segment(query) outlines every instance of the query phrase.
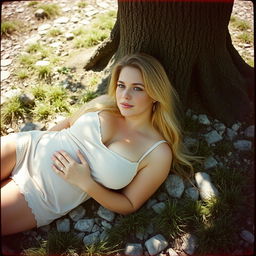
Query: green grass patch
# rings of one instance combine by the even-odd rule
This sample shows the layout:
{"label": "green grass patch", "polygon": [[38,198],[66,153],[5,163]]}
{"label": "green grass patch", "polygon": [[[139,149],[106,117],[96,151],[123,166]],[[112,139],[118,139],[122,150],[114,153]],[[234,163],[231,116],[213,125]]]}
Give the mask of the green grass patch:
{"label": "green grass patch", "polygon": [[88,5],[85,1],[81,1],[77,3],[77,6],[80,8],[84,8]]}
{"label": "green grass patch", "polygon": [[41,81],[42,79],[45,80],[50,80],[52,75],[52,67],[49,65],[45,66],[37,66],[36,68],[38,76],[38,77]]}
{"label": "green grass patch", "polygon": [[92,27],[96,29],[105,30],[106,30],[110,31],[113,27],[115,22],[116,16],[116,12],[114,11],[109,11],[109,12],[102,14],[98,14],[93,21]]}
{"label": "green grass patch", "polygon": [[242,43],[252,44],[253,42],[253,37],[250,33],[246,32],[244,32],[237,36],[237,37],[240,41]]}
{"label": "green grass patch", "polygon": [[100,242],[87,246],[84,247],[81,254],[79,255],[84,256],[97,256],[108,255],[112,255],[115,253],[120,252],[120,249],[116,249],[117,246],[113,244],[114,245],[111,245],[105,241],[100,241]]}
{"label": "green grass patch", "polygon": [[54,28],[48,31],[50,32],[46,33],[50,36],[54,37],[62,34],[62,31],[60,29]]}
{"label": "green grass patch", "polygon": [[1,36],[9,36],[15,32],[15,31],[19,30],[21,26],[21,22],[19,21],[14,21],[8,20],[10,21],[2,21],[1,24]]}
{"label": "green grass patch", "polygon": [[212,155],[212,150],[210,146],[208,145],[206,141],[202,140],[201,141],[200,139],[199,144],[196,154],[197,155],[201,157],[207,157],[211,155]]}
{"label": "green grass patch", "polygon": [[251,26],[248,21],[242,20],[240,18],[233,16],[231,16],[230,21],[230,22],[232,25],[233,26],[238,29],[242,31],[247,31],[245,30],[251,29]]}
{"label": "green grass patch", "polygon": [[19,62],[21,65],[30,69],[33,69],[33,66],[37,60],[37,59],[34,55],[26,53],[25,54],[21,54],[18,58]]}
{"label": "green grass patch", "polygon": [[21,71],[20,69],[17,73],[16,71],[16,75],[19,80],[23,80],[29,77],[29,74],[27,70],[23,69]]}
{"label": "green grass patch", "polygon": [[34,7],[39,4],[39,1],[29,1],[28,6],[29,7]]}
{"label": "green grass patch", "polygon": [[36,6],[37,8],[35,9],[43,9],[45,11],[46,15],[47,18],[49,19],[54,17],[60,14],[60,7],[56,4],[40,4]]}
{"label": "green grass patch", "polygon": [[80,99],[80,103],[84,104],[84,103],[88,102],[93,99],[97,97],[98,96],[96,92],[92,91],[87,91],[83,94],[82,95]]}

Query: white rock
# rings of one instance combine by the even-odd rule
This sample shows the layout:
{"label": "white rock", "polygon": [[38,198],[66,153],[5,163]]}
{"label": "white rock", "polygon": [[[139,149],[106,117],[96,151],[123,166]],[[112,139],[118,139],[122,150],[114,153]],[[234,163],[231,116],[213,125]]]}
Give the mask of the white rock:
{"label": "white rock", "polygon": [[91,22],[85,19],[80,22],[80,23],[84,25],[89,25],[90,23]]}
{"label": "white rock", "polygon": [[255,127],[256,126],[252,125],[247,128],[246,129],[244,132],[245,136],[249,138],[253,138],[255,133]]}
{"label": "white rock", "polygon": [[115,213],[101,206],[100,206],[97,212],[98,215],[102,218],[110,222],[114,220],[115,216]]}
{"label": "white rock", "polygon": [[206,141],[209,145],[220,141],[223,139],[222,136],[220,136],[216,130],[214,130],[204,135]]}
{"label": "white rock", "polygon": [[242,151],[250,151],[252,148],[252,142],[247,140],[237,140],[237,141],[233,143],[233,144],[235,148],[236,149]]}
{"label": "white rock", "polygon": [[208,157],[204,160],[204,168],[207,169],[213,168],[217,166],[218,164],[218,163],[214,157],[210,156]]}
{"label": "white rock", "polygon": [[147,249],[150,255],[155,255],[159,253],[163,250],[168,246],[168,243],[164,237],[160,234],[157,235],[149,239],[145,242],[145,246]]}
{"label": "white rock", "polygon": [[9,78],[10,76],[10,72],[8,71],[1,71],[1,81],[3,81]]}
{"label": "white rock", "polygon": [[67,33],[66,32],[65,37],[67,40],[71,40],[74,39],[74,34],[72,33]]}
{"label": "white rock", "polygon": [[254,239],[255,241],[254,235],[250,232],[246,230],[243,230],[240,234],[241,238],[248,242],[248,243],[253,244],[254,244]]}
{"label": "white rock", "polygon": [[206,200],[212,197],[214,197],[218,196],[219,193],[217,189],[211,182],[210,176],[207,173],[203,172],[198,172],[195,174],[195,178],[197,186],[199,189],[199,191],[201,199]]}
{"label": "white rock", "polygon": [[67,17],[61,17],[57,18],[55,21],[54,19],[54,24],[66,24],[69,20],[69,18]]}
{"label": "white rock", "polygon": [[94,244],[98,242],[99,242],[100,236],[100,232],[98,231],[93,233],[92,233],[84,237],[83,240],[84,245],[88,246],[89,245]]}
{"label": "white rock", "polygon": [[188,254],[191,255],[193,255],[198,245],[197,244],[197,239],[194,235],[188,234],[187,234],[182,237],[183,242],[181,248],[183,250]]}
{"label": "white rock", "polygon": [[51,63],[49,61],[45,61],[44,60],[40,61],[37,61],[35,64],[35,66],[47,66]]}
{"label": "white rock", "polygon": [[44,24],[38,27],[38,31],[44,31],[50,29],[52,26],[49,24]]}
{"label": "white rock", "polygon": [[70,220],[67,218],[63,219],[61,219],[56,221],[56,224],[58,232],[69,232],[70,230]]}
{"label": "white rock", "polygon": [[176,175],[169,175],[165,182],[165,186],[167,191],[169,195],[176,198],[180,198],[184,190],[185,186],[182,178]]}
{"label": "white rock", "polygon": [[133,243],[128,243],[125,248],[125,255],[132,256],[139,256],[143,255],[143,248],[141,244],[135,243],[137,244]]}
{"label": "white rock", "polygon": [[77,17],[72,17],[71,20],[71,22],[76,23],[78,23],[80,19]]}
{"label": "white rock", "polygon": [[167,254],[170,256],[180,256],[171,248],[170,248],[166,250]]}
{"label": "white rock", "polygon": [[208,118],[207,115],[203,114],[200,114],[198,117],[198,122],[201,124],[208,125],[212,124],[211,123]]}
{"label": "white rock", "polygon": [[1,67],[9,66],[12,62],[12,59],[5,59],[1,60]]}
{"label": "white rock", "polygon": [[3,95],[3,96],[9,99],[10,98],[17,96],[19,96],[21,93],[21,89],[13,89],[8,91]]}
{"label": "white rock", "polygon": [[38,42],[41,38],[41,36],[37,34],[33,36],[32,37],[27,39],[26,41],[25,39],[24,45],[28,45],[38,43]]}

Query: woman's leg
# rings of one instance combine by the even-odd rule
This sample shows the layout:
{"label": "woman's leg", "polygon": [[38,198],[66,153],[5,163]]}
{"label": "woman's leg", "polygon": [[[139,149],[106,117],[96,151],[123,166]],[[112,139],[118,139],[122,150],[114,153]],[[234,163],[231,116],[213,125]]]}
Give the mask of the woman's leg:
{"label": "woman's leg", "polygon": [[14,137],[12,136],[4,136],[2,137],[1,138],[1,181],[9,177],[12,171],[16,164],[16,142]]}
{"label": "woman's leg", "polygon": [[8,235],[28,230],[36,227],[36,221],[31,209],[28,204],[24,197],[20,192],[18,187],[13,180],[10,179],[8,183],[7,181],[4,186],[1,187],[1,235]]}

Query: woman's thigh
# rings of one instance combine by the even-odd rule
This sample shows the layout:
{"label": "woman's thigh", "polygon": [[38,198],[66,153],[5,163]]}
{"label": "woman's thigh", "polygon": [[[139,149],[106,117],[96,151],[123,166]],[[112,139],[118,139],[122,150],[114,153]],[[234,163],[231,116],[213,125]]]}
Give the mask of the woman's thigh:
{"label": "woman's thigh", "polygon": [[1,180],[3,180],[9,177],[12,171],[16,164],[16,142],[14,136],[10,136],[12,135],[8,136],[5,136],[1,137]]}
{"label": "woman's thigh", "polygon": [[24,197],[20,192],[18,187],[12,179],[1,188],[1,229],[2,235],[7,235],[16,233],[28,230],[36,227],[36,221],[31,209],[28,204]]}

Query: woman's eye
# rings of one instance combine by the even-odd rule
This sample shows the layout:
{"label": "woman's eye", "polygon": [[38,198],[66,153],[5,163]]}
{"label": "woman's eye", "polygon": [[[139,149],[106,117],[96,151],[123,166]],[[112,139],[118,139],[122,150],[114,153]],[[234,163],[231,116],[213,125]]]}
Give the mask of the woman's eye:
{"label": "woman's eye", "polygon": [[124,85],[122,84],[117,84],[117,87],[122,88],[124,88]]}
{"label": "woman's eye", "polygon": [[139,87],[134,87],[134,90],[137,91],[143,91],[143,89]]}

